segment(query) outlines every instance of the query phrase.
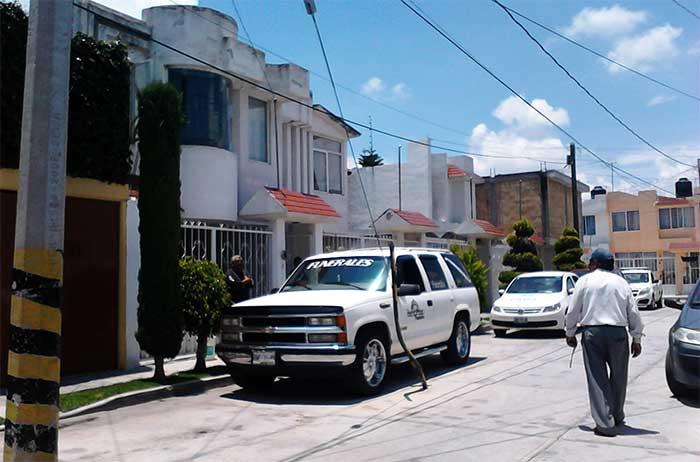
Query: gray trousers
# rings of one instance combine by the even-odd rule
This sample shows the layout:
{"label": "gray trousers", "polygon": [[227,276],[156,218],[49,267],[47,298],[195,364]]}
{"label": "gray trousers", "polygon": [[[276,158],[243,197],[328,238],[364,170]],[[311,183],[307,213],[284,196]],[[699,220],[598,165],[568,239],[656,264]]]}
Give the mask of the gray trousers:
{"label": "gray trousers", "polygon": [[625,327],[605,325],[601,326],[588,326],[583,328],[582,339],[582,347],[592,416],[597,426],[603,430],[610,430],[617,424],[624,420],[624,406],[628,378],[629,348],[627,331]]}

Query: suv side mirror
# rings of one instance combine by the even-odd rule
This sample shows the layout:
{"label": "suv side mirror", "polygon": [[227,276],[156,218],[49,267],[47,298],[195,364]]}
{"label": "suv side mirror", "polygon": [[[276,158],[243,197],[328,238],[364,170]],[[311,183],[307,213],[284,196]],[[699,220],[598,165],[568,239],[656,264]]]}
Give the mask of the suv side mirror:
{"label": "suv side mirror", "polygon": [[567,295],[572,295],[574,292],[574,288],[568,288],[567,293],[569,294]]}
{"label": "suv side mirror", "polygon": [[505,293],[505,289],[499,289],[498,292],[499,296],[501,296]]}
{"label": "suv side mirror", "polygon": [[415,284],[401,284],[398,289],[398,296],[415,296],[421,294],[421,289],[419,285]]}
{"label": "suv side mirror", "polygon": [[655,279],[651,281],[654,283],[655,284],[660,282],[659,279]]}

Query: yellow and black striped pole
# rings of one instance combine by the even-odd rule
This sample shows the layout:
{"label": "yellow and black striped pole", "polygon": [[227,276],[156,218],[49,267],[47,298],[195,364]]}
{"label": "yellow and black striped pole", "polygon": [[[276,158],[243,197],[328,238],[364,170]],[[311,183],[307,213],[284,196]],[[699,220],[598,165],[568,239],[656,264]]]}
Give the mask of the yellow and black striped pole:
{"label": "yellow and black striped pole", "polygon": [[7,391],[5,433],[3,454],[5,462],[36,461],[57,461],[60,372],[61,297],[63,267],[62,255],[64,223],[70,42],[72,34],[72,3],[49,0],[31,0],[27,46],[18,196],[7,366]]}

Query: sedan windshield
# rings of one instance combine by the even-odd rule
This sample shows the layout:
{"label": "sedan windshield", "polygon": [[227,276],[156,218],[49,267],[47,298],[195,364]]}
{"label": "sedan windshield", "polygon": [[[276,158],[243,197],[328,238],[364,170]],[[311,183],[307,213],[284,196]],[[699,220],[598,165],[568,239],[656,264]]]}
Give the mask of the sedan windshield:
{"label": "sedan windshield", "polygon": [[352,290],[383,291],[386,287],[388,268],[388,261],[382,257],[357,257],[355,258],[333,258],[309,260],[302,263],[282,289],[280,292],[312,290]]}
{"label": "sedan windshield", "polygon": [[631,284],[636,283],[645,283],[649,282],[648,273],[636,272],[623,272],[622,274],[624,278],[627,282]]}
{"label": "sedan windshield", "polygon": [[524,277],[516,278],[511,284],[507,290],[507,293],[512,294],[527,294],[550,293],[556,293],[562,291],[562,278],[558,276],[543,276],[541,277]]}

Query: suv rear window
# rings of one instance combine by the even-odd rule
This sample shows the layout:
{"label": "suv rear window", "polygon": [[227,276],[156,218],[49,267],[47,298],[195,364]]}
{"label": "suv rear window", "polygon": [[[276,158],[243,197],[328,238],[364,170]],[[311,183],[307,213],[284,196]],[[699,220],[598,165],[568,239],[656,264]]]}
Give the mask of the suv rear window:
{"label": "suv rear window", "polygon": [[473,287],[473,284],[470,279],[467,271],[462,261],[456,255],[449,253],[442,254],[442,255],[446,262],[447,266],[451,273],[455,281],[456,286],[459,288]]}
{"label": "suv rear window", "polygon": [[427,274],[432,290],[444,290],[449,288],[446,277],[436,256],[432,255],[421,255],[419,258]]}

